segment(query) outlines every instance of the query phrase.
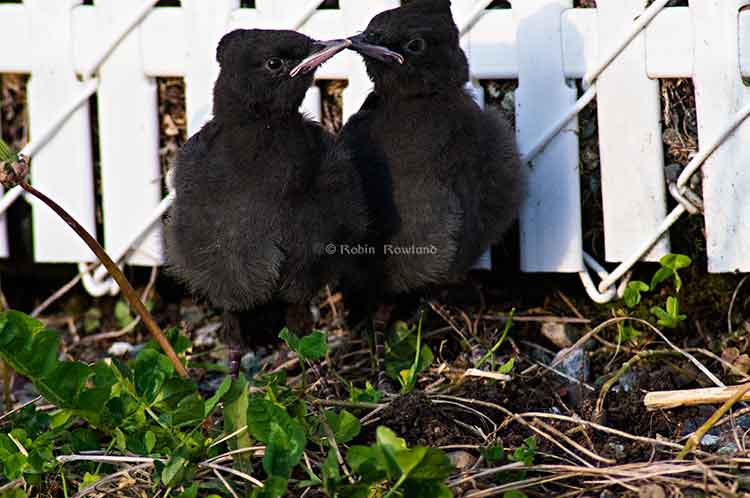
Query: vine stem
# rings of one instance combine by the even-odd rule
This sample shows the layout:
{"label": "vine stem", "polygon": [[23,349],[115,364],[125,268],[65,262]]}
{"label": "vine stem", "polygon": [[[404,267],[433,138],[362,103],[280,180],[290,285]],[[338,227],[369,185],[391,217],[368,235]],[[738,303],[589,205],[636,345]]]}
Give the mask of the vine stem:
{"label": "vine stem", "polygon": [[[43,202],[68,224],[87,245],[106,268],[118,285],[123,295],[131,306],[138,314],[146,327],[167,355],[180,377],[186,379],[190,376],[162,331],[142,302],[133,288],[120,269],[103,248],[75,219],[53,200],[27,183],[24,178],[17,182],[23,189]],[[19,161],[25,161],[25,158],[19,158]]]}

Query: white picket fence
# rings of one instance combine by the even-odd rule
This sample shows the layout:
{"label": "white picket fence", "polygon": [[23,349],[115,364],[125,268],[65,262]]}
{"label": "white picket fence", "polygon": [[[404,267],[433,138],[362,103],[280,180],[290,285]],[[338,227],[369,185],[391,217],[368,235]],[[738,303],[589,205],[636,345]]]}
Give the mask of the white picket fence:
{"label": "white picket fence", "polygon": [[[744,10],[750,0],[690,0],[690,7],[665,7],[667,0],[657,0],[645,11],[646,0],[598,0],[596,9],[573,9],[571,0],[514,0],[511,9],[487,9],[492,0],[453,0],[453,10],[471,66],[472,84],[477,90],[481,79],[517,79],[516,118],[519,147],[532,166],[531,188],[521,216],[522,271],[532,272],[578,272],[591,297],[601,302],[614,298],[616,284],[637,259],[655,260],[669,251],[668,228],[682,213],[701,211],[700,201],[686,187],[689,174],[704,163],[703,201],[710,272],[750,271],[750,126],[743,121],[750,112],[750,90],[741,79],[750,75],[750,11]],[[256,0],[254,8],[240,8],[240,0],[182,0],[181,7],[155,7],[156,0],[95,0],[93,5],[82,5],[80,0],[25,0],[21,3],[0,3],[0,72],[31,73],[28,96],[31,143],[22,151],[32,157],[33,183],[69,210],[88,230],[95,230],[95,201],[88,96],[97,93],[105,246],[112,255],[125,255],[127,264],[152,266],[163,263],[159,220],[171,199],[162,199],[159,161],[156,77],[185,77],[189,135],[196,131],[210,115],[212,86],[216,76],[215,47],[221,35],[235,28],[293,28],[320,39],[343,37],[363,29],[375,13],[399,5],[399,0],[340,0],[338,9],[318,10],[323,0]],[[583,252],[578,159],[577,112],[595,97],[597,101],[607,262],[625,262],[610,274]],[[696,94],[700,150],[676,184],[667,187],[664,176],[658,78],[693,78]],[[92,262],[92,254],[45,206],[33,203],[34,259],[40,262]],[[358,55],[344,52],[318,71],[317,78],[349,80],[343,98],[344,120],[357,110],[371,86]],[[115,288],[101,269],[83,278],[88,290],[96,295]],[[304,110],[320,116],[320,94],[314,86],[305,101]],[[22,195],[13,189],[0,200],[0,214]],[[8,256],[5,225],[0,226],[0,256]],[[667,193],[681,202],[667,214]],[[574,80],[583,79],[586,92],[579,99]],[[602,281],[595,286],[586,269],[593,269]]]}

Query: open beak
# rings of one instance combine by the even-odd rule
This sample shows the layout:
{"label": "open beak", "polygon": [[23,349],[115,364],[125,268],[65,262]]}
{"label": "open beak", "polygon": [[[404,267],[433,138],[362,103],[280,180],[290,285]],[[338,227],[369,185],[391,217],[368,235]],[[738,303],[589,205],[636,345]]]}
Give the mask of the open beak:
{"label": "open beak", "polygon": [[365,33],[360,34],[349,38],[351,42],[351,49],[354,50],[364,56],[376,59],[382,62],[404,64],[404,59],[402,55],[396,52],[392,51],[385,47],[364,42]]}
{"label": "open beak", "polygon": [[313,53],[301,62],[290,71],[290,76],[294,77],[300,73],[304,74],[316,69],[322,64],[340,52],[352,45],[351,41],[347,39],[338,39],[340,40],[318,41],[315,43],[318,50]]}

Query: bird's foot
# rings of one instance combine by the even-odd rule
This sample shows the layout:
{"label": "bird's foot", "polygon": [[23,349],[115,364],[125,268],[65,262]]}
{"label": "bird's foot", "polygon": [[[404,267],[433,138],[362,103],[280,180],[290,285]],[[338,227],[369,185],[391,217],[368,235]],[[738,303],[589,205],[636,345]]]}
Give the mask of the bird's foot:
{"label": "bird's foot", "polygon": [[239,377],[239,373],[241,368],[242,353],[240,349],[235,347],[230,347],[229,352],[229,366],[231,378],[235,380]]}

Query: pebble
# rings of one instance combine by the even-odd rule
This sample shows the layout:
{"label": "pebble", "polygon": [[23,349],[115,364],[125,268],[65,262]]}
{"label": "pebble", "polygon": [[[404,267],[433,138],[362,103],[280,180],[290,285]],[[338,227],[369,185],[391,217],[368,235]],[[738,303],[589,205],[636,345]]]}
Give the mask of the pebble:
{"label": "pebble", "polygon": [[459,450],[454,452],[448,453],[448,457],[453,465],[459,470],[465,470],[469,468],[476,462],[477,458],[469,452]]}
{"label": "pebble", "polygon": [[117,341],[112,344],[109,348],[107,352],[110,356],[122,357],[134,351],[135,347],[128,342],[121,341]]}
{"label": "pebble", "polygon": [[568,348],[573,344],[568,335],[568,328],[564,323],[550,322],[543,322],[541,328],[541,334],[545,337],[559,348]]}
{"label": "pebble", "polygon": [[203,348],[209,348],[214,346],[217,340],[217,335],[218,331],[221,327],[221,322],[215,322],[204,325],[195,331],[193,343],[194,347]]}
{"label": "pebble", "polygon": [[639,498],[666,498],[666,494],[664,490],[661,486],[654,484],[649,484],[642,487],[639,491]]}

